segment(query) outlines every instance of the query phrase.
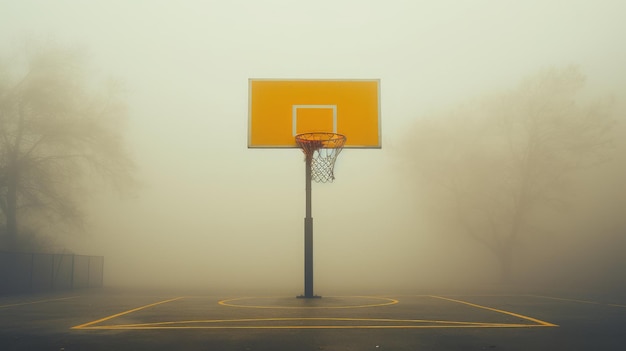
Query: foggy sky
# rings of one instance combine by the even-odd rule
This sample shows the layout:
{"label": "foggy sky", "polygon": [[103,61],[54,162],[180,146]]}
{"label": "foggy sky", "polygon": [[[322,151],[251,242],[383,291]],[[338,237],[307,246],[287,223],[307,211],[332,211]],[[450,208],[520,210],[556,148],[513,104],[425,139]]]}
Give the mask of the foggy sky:
{"label": "foggy sky", "polygon": [[[127,89],[131,116],[128,138],[143,184],[136,197],[123,199],[105,190],[93,199],[90,237],[68,238],[67,248],[80,253],[105,255],[107,283],[149,283],[258,285],[268,289],[275,285],[298,294],[302,280],[302,239],[304,208],[304,166],[300,150],[247,150],[248,78],[357,78],[382,79],[382,150],[344,150],[337,164],[335,184],[313,185],[313,216],[315,220],[316,290],[332,290],[333,286],[389,284],[403,285],[410,278],[444,282],[447,273],[455,272],[455,279],[488,280],[493,273],[488,256],[468,239],[458,239],[452,244],[427,230],[420,209],[418,191],[402,177],[402,157],[412,121],[472,97],[514,86],[521,78],[545,67],[578,64],[586,75],[592,94],[613,94],[618,102],[626,98],[626,47],[624,43],[626,3],[622,1],[375,1],[353,0],[293,1],[60,1],[0,0],[0,51],[11,52],[30,39],[84,48],[98,74],[120,77]],[[466,275],[464,259],[482,268]]]}

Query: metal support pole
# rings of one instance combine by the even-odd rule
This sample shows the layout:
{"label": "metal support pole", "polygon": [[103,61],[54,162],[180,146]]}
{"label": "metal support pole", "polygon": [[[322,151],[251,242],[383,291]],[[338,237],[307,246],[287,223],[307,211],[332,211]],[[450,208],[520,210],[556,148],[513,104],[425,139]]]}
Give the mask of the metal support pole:
{"label": "metal support pole", "polygon": [[305,169],[306,180],[305,178],[306,190],[306,216],[304,220],[304,242],[305,246],[304,251],[304,295],[298,296],[302,298],[315,298],[320,296],[314,296],[313,283],[313,224],[312,211],[311,188],[312,178],[311,173],[312,155],[306,155]]}

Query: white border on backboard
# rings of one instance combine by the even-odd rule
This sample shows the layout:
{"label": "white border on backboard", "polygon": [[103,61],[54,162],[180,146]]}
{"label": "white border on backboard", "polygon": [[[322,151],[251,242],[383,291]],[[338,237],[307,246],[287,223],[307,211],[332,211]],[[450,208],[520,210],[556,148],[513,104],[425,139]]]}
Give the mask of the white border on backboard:
{"label": "white border on backboard", "polygon": [[292,133],[294,137],[297,135],[297,113],[298,109],[332,109],[333,113],[333,133],[337,133],[337,105],[292,105]]}

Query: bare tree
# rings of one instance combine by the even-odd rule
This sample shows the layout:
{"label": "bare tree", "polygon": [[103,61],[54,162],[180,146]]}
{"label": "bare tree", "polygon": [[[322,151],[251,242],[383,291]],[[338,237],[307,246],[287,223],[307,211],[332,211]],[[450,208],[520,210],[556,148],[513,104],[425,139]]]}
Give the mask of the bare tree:
{"label": "bare tree", "polygon": [[83,215],[79,201],[89,185],[84,181],[96,173],[111,181],[116,187],[132,183],[132,163],[124,146],[123,134],[126,110],[118,94],[121,90],[113,83],[104,84],[105,89],[95,91],[94,84],[87,79],[85,62],[77,51],[58,48],[39,48],[26,54],[22,60],[15,56],[12,61],[4,61],[0,73],[2,77],[0,87],[0,218],[5,247],[10,250],[17,250],[20,234],[32,229],[27,224],[42,223],[64,223],[81,227]]}
{"label": "bare tree", "polygon": [[418,171],[432,195],[428,198],[441,216],[435,220],[472,237],[489,249],[500,265],[502,281],[509,280],[516,249],[524,236],[539,233],[544,229],[540,210],[548,208],[565,208],[567,201],[566,185],[575,172],[605,160],[611,139],[611,128],[614,122],[610,114],[610,99],[601,99],[584,105],[579,103],[579,94],[586,80],[575,66],[561,69],[548,69],[528,78],[513,90],[470,102],[440,115],[422,119],[417,122],[411,148],[412,169]]}

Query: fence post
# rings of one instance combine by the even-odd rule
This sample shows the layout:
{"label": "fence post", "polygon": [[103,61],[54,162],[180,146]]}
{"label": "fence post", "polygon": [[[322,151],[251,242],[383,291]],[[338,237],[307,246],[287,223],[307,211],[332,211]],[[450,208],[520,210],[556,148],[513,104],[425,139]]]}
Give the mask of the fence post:
{"label": "fence post", "polygon": [[100,278],[100,283],[99,287],[104,287],[103,283],[104,281],[104,256],[102,256],[100,262],[101,260],[100,271],[101,269]]}
{"label": "fence post", "polygon": [[93,287],[91,285],[91,276],[90,272],[91,262],[93,256],[88,256],[87,267],[87,287],[89,288]]}
{"label": "fence post", "polygon": [[73,289],[74,289],[74,284],[75,266],[75,254],[72,254],[71,257],[71,269],[70,288]]}
{"label": "fence post", "polygon": [[51,270],[50,290],[54,290],[55,286],[55,275],[54,254],[51,254],[51,260],[50,264]]}
{"label": "fence post", "polygon": [[[34,291],[35,286],[34,283],[34,276],[35,258],[35,254],[33,253],[31,253],[31,264],[29,272],[30,274],[30,291]],[[16,259],[16,263],[17,261],[17,255],[15,255]]]}

